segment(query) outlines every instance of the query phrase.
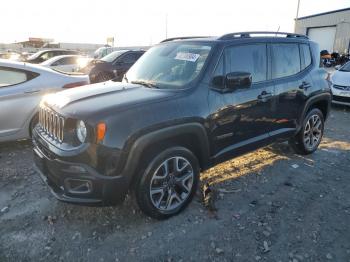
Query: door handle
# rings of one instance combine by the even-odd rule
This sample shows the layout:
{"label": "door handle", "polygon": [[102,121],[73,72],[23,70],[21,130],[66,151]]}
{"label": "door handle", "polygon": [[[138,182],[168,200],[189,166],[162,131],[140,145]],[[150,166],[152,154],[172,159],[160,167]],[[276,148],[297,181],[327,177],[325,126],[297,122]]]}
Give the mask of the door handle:
{"label": "door handle", "polygon": [[310,83],[306,82],[307,81],[303,81],[301,85],[299,85],[299,89],[302,89],[306,91],[307,89],[311,87]]}
{"label": "door handle", "polygon": [[272,93],[264,91],[259,95],[258,95],[257,99],[262,102],[266,102],[268,99],[268,98],[272,97]]}
{"label": "door handle", "polygon": [[36,93],[40,92],[40,90],[28,90],[23,93],[28,94]]}

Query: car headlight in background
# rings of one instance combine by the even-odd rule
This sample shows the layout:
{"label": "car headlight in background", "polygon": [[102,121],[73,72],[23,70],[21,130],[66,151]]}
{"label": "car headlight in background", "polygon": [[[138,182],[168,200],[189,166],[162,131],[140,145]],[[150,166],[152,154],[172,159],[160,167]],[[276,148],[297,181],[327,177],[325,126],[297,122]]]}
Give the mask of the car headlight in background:
{"label": "car headlight in background", "polygon": [[90,60],[90,59],[85,57],[81,57],[77,59],[78,68],[81,69],[87,66]]}
{"label": "car headlight in background", "polygon": [[77,136],[80,142],[83,143],[85,142],[87,135],[87,129],[85,124],[84,121],[81,120],[77,122],[77,125],[76,130]]}

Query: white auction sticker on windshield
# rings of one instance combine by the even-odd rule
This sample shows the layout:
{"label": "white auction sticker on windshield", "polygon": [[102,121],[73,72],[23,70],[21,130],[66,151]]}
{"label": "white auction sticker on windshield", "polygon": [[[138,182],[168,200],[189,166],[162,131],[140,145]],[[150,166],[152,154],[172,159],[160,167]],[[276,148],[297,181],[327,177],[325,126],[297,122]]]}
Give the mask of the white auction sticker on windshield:
{"label": "white auction sticker on windshield", "polygon": [[184,52],[180,52],[176,55],[175,59],[180,60],[195,62],[197,61],[197,59],[201,56],[198,54]]}

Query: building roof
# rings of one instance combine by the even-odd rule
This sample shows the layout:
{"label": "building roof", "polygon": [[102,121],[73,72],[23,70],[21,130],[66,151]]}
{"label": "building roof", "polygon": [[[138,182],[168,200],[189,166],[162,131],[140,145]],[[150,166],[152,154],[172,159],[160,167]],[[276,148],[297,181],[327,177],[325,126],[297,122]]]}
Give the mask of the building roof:
{"label": "building roof", "polygon": [[340,9],[326,12],[316,14],[302,17],[301,17],[296,20],[300,20],[310,18],[319,16],[324,15],[335,13],[346,11],[349,11],[350,10],[350,6],[349,8]]}

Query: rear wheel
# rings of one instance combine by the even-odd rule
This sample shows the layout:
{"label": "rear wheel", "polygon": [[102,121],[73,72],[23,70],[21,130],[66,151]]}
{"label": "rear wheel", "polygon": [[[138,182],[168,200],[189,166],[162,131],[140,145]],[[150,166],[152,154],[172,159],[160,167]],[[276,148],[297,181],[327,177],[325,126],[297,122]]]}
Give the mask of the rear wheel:
{"label": "rear wheel", "polygon": [[136,185],[135,194],[137,202],[141,210],[147,215],[153,218],[160,219],[165,219],[177,214],[187,206],[192,199],[197,188],[199,177],[199,166],[198,161],[192,152],[185,148],[181,147],[171,147],[153,156],[147,167],[142,173]]}
{"label": "rear wheel", "polygon": [[304,120],[302,129],[299,132],[294,138],[290,140],[290,144],[297,153],[305,155],[310,154],[316,151],[322,139],[324,131],[324,118],[322,113],[319,109],[315,108],[310,110],[306,116]]}

